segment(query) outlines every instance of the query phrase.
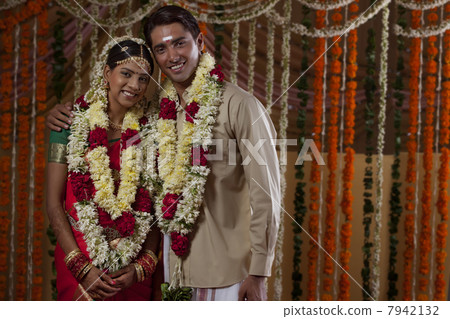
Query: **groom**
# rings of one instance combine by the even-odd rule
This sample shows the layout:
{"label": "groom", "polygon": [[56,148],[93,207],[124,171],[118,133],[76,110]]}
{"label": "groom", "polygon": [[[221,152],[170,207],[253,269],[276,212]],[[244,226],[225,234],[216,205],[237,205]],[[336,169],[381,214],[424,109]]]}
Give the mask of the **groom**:
{"label": "groom", "polygon": [[[254,97],[231,83],[223,82],[224,87],[220,103],[212,130],[212,139],[217,141],[216,152],[219,158],[209,160],[213,154],[209,155],[207,164],[210,170],[206,183],[200,213],[189,236],[190,248],[183,258],[181,279],[184,286],[194,288],[193,300],[267,300],[264,280],[270,275],[279,223],[280,205],[280,183],[276,150],[270,141],[277,137],[272,123],[260,102]],[[167,6],[161,8],[152,14],[144,27],[145,38],[161,70],[171,81],[178,97],[176,123],[176,129],[179,138],[184,124],[187,94],[195,77],[204,45],[204,40],[196,20],[189,11],[177,6]],[[169,253],[170,237],[166,235],[164,245],[165,280],[169,281],[176,257],[171,249]],[[57,105],[48,116],[48,127],[62,126],[60,120],[64,120],[67,109],[62,105]]]}

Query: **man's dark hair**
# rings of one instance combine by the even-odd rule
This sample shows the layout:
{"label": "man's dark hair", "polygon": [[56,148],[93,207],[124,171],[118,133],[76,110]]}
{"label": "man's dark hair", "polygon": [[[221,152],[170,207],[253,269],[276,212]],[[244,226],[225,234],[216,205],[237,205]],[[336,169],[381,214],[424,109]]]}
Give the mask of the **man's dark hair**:
{"label": "man's dark hair", "polygon": [[151,33],[155,27],[163,25],[168,25],[174,23],[178,23],[182,24],[185,29],[190,32],[194,40],[196,39],[200,32],[200,29],[197,21],[193,15],[187,10],[179,6],[169,5],[160,8],[149,16],[144,26],[144,33],[147,44],[152,49]]}

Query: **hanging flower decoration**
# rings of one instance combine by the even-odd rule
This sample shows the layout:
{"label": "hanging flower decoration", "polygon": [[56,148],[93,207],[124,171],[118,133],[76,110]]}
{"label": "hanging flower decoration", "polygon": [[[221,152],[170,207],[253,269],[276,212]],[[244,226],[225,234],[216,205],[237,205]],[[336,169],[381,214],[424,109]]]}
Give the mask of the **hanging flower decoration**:
{"label": "hanging flower decoration", "polygon": [[[448,214],[448,204],[449,200],[448,191],[448,185],[450,161],[450,150],[448,146],[450,139],[450,32],[447,31],[444,35],[443,40],[443,64],[442,69],[443,75],[441,97],[440,130],[439,140],[440,152],[440,165],[438,171],[438,198],[436,203],[438,215],[440,219],[437,225],[436,238],[436,252],[435,257],[437,274],[436,275],[434,285],[435,290],[433,300],[446,300],[446,295],[447,289],[446,280],[444,276],[445,264],[447,255],[446,251],[448,232],[447,228]],[[450,4],[445,5],[446,20],[450,20]]]}
{"label": "hanging flower decoration", "polygon": [[[430,222],[432,213],[431,202],[432,198],[431,183],[431,175],[433,167],[433,151],[434,129],[433,125],[434,121],[437,73],[437,65],[436,58],[438,51],[435,44],[437,40],[437,36],[430,36],[428,41],[426,70],[428,74],[426,77],[424,94],[427,106],[425,110],[426,113],[423,137],[424,148],[423,149],[423,166],[424,170],[422,196],[421,200],[422,204],[421,228],[420,232],[419,243],[420,254],[419,261],[419,272],[423,277],[419,279],[419,291],[418,300],[428,300],[427,290],[429,285],[428,275],[430,270],[429,267],[429,257],[431,250],[431,224]],[[436,9],[433,9],[428,15],[428,19],[431,25],[436,25],[437,18]]]}
{"label": "hanging flower decoration", "polygon": [[[328,166],[328,178],[327,182],[328,186],[326,196],[326,202],[325,229],[323,247],[328,254],[324,255],[324,266],[323,270],[324,274],[331,276],[334,271],[334,262],[328,255],[334,256],[336,248],[335,220],[336,214],[336,175],[337,163],[338,141],[338,124],[340,96],[342,61],[341,63],[342,48],[338,45],[341,41],[340,37],[332,37],[333,46],[330,48],[331,56],[331,60],[330,65],[331,73],[329,85],[330,108],[329,112],[330,114],[328,130],[328,158],[327,162]],[[322,300],[332,300],[330,278],[325,278],[323,285],[324,292],[322,296]],[[336,26],[340,25],[342,18],[341,9],[339,8],[332,14],[331,19]]]}
{"label": "hanging flower decoration", "polygon": [[[353,211],[352,207],[353,201],[352,188],[352,184],[354,173],[354,156],[355,152],[352,147],[354,140],[355,130],[354,132],[355,118],[354,112],[356,107],[355,99],[357,84],[355,80],[357,67],[357,44],[358,38],[356,29],[349,31],[348,42],[348,49],[349,47],[347,74],[349,78],[346,84],[345,99],[345,104],[346,108],[344,118],[344,142],[345,150],[343,176],[342,178],[343,184],[343,195],[340,203],[344,217],[344,222],[341,228],[341,232],[340,236],[341,244],[340,262],[342,267],[347,270],[349,269],[350,249],[350,241],[352,233],[351,226],[351,222],[353,218]],[[345,272],[340,275],[339,285],[338,300],[349,300],[350,296],[350,284],[348,276]],[[356,0],[349,8],[351,21],[357,18],[356,12],[360,9],[357,4]]]}
{"label": "hanging flower decoration", "polygon": [[[303,241],[301,238],[302,228],[307,210],[306,201],[306,194],[305,189],[306,183],[304,182],[305,174],[303,165],[296,165],[296,177],[298,181],[296,188],[294,205],[295,209],[293,228],[294,236],[294,245],[293,268],[292,278],[293,284],[293,288],[291,294],[293,300],[299,300],[303,293],[301,286],[303,276],[300,269],[302,252],[301,248]],[[307,77],[301,77],[296,84],[299,91],[297,96],[300,100],[300,104],[298,112],[296,124],[299,129],[299,138],[298,138],[300,145],[303,145],[306,133],[305,131],[306,121],[306,108],[308,104],[309,95],[307,94],[308,84]],[[309,66],[308,57],[306,53],[309,49],[309,39],[305,38],[302,41],[302,56],[301,73],[305,72]],[[303,15],[303,23],[307,24],[310,11],[311,10],[303,5],[302,9]],[[314,202],[319,198],[313,198]]]}
{"label": "hanging flower decoration", "polygon": [[[406,177],[407,189],[406,194],[408,199],[405,205],[405,209],[410,212],[416,209],[415,201],[416,165],[417,138],[418,126],[419,104],[419,90],[420,86],[419,79],[421,64],[421,38],[412,38],[410,46],[410,60],[409,64],[410,70],[409,91],[410,89],[409,112],[409,122],[407,146],[408,154]],[[411,300],[412,296],[411,289],[412,291],[412,271],[413,261],[412,257],[414,249],[414,238],[407,234],[405,241],[404,283],[403,287],[404,295],[404,300]],[[411,11],[411,28],[420,28],[421,22],[422,11],[418,10]],[[404,222],[409,224],[404,228],[415,228],[413,215],[409,212]]]}
{"label": "hanging flower decoration", "polygon": [[[314,93],[313,104],[313,120],[312,137],[316,147],[320,150],[322,146],[321,138],[323,118],[324,79],[325,61],[324,55],[326,38],[317,38],[315,44],[314,67],[314,80],[313,89]],[[310,223],[318,223],[318,217],[317,212],[320,206],[319,199],[320,188],[316,186],[320,183],[321,177],[321,172],[320,168],[316,162],[312,161],[311,165],[310,180],[312,185],[310,188],[310,197],[316,199],[310,201],[309,209],[314,212],[310,217]],[[309,259],[308,270],[309,277],[308,282],[308,289],[307,300],[316,300],[316,296],[315,292],[317,285],[315,281],[317,268],[318,249],[316,243],[312,243],[308,255]],[[316,28],[325,28],[325,21],[326,11],[320,10],[316,12]]]}

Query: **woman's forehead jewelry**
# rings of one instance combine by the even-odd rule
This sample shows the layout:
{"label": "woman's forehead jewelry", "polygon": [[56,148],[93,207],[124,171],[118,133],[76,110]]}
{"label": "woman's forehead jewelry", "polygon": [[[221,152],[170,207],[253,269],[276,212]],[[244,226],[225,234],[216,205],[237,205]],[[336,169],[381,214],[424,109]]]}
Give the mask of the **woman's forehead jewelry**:
{"label": "woman's forehead jewelry", "polygon": [[146,67],[150,70],[151,68],[150,63],[143,57],[139,57],[133,56],[116,62],[116,65],[125,64],[130,62],[134,62],[137,63],[138,66],[143,69]]}
{"label": "woman's forehead jewelry", "polygon": [[124,52],[128,50],[128,46],[123,46],[125,47],[122,47],[121,51]]}

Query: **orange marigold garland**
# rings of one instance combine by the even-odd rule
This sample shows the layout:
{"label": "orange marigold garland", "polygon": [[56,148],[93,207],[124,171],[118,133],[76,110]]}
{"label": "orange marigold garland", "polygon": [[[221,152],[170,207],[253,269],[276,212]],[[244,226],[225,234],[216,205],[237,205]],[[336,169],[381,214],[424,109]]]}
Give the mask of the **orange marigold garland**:
{"label": "orange marigold garland", "polygon": [[[352,147],[354,140],[354,133],[355,117],[354,113],[356,106],[355,100],[357,84],[355,80],[357,68],[357,44],[358,38],[356,29],[349,31],[348,40],[348,59],[347,74],[349,78],[346,84],[345,99],[346,101],[345,106],[346,106],[344,118],[345,125],[344,134],[344,140],[345,150],[343,176],[343,195],[340,203],[344,217],[344,221],[341,227],[340,238],[341,247],[340,262],[344,270],[349,271],[350,251],[350,244],[352,233],[352,226],[351,222],[353,218],[353,212],[352,205],[353,201],[352,188],[352,184],[354,173],[354,156],[355,152]],[[339,284],[338,300],[350,300],[350,283],[348,273],[342,273],[340,277]],[[351,21],[357,17],[356,13],[359,9],[356,0],[349,8]]]}
{"label": "orange marigold garland", "polygon": [[[4,274],[7,270],[7,264],[9,249],[9,240],[8,240],[10,221],[7,210],[0,210],[0,300],[6,300],[7,280],[7,276]],[[10,202],[10,197],[9,197],[11,188],[10,179],[10,170],[11,156],[2,156],[0,159],[0,192],[2,195],[0,198],[0,207],[8,205]]]}
{"label": "orange marigold garland", "polygon": [[[415,201],[416,165],[417,140],[418,126],[419,102],[419,81],[421,58],[421,38],[412,38],[410,45],[410,59],[409,64],[410,70],[409,91],[410,89],[409,110],[409,122],[407,146],[408,157],[406,175],[406,200],[405,209],[410,212],[406,215],[405,224],[405,229],[414,229],[414,213],[411,212],[415,210]],[[404,274],[404,282],[403,287],[404,295],[403,300],[412,300],[412,272],[414,253],[414,233],[405,233]],[[414,9],[411,13],[411,27],[415,29],[419,28],[421,24],[422,11]]]}
{"label": "orange marigold garland", "polygon": [[[45,117],[42,115],[37,115],[36,120],[36,134],[35,139],[36,143],[35,166],[35,174],[34,219],[33,248],[32,259],[33,263],[32,296],[32,300],[42,300],[42,285],[43,281],[42,266],[43,253],[42,246],[42,242],[44,235],[44,217],[43,206],[44,202],[45,162]],[[48,45],[45,38],[48,33],[49,27],[47,20],[49,11],[45,10],[37,17],[39,23],[38,34],[41,38],[37,44],[38,53],[37,51],[38,61],[36,67],[37,76],[36,83],[36,99],[38,112],[42,112],[46,109],[47,91],[46,93],[47,73],[46,66],[44,59],[48,53]]]}
{"label": "orange marigold garland", "polygon": [[[436,245],[437,251],[435,257],[437,273],[435,278],[434,287],[434,293],[433,300],[446,300],[446,281],[444,276],[445,262],[447,256],[446,249],[446,244],[448,233],[447,227],[448,213],[448,182],[449,176],[450,154],[449,144],[450,140],[450,31],[446,31],[443,40],[444,55],[442,68],[443,74],[441,97],[440,130],[439,134],[440,156],[440,166],[438,172],[438,197],[436,205],[440,219],[437,226],[436,237]],[[446,19],[450,19],[450,4],[445,5],[445,11],[447,15]]]}
{"label": "orange marigold garland", "polygon": [[310,249],[308,253],[308,261],[309,259],[308,268],[308,272],[307,295],[307,300],[312,301],[316,300],[317,269],[317,263],[319,252],[319,248],[317,243],[318,241],[318,228],[319,220],[317,214],[312,214],[310,217],[309,226],[309,230],[310,236],[314,239],[310,239]]}
{"label": "orange marigold garland", "polygon": [[18,130],[18,160],[17,164],[18,170],[18,189],[17,212],[18,217],[17,224],[17,236],[16,273],[16,291],[15,300],[25,300],[26,296],[26,270],[27,266],[26,259],[26,236],[27,232],[26,228],[28,217],[28,184],[27,182],[29,166],[29,150],[30,126],[28,112],[29,114],[30,99],[24,95],[29,90],[29,82],[31,75],[29,71],[30,63],[30,56],[31,34],[29,24],[23,24],[20,43],[20,65],[21,63],[20,75],[22,84],[21,89],[22,95],[19,99],[19,105]]}
{"label": "orange marigold garland", "polygon": [[[432,195],[431,188],[431,174],[433,167],[433,151],[434,129],[433,125],[434,119],[437,76],[437,66],[436,57],[438,53],[438,49],[435,44],[437,40],[437,36],[432,36],[428,38],[427,58],[426,69],[428,74],[426,78],[424,95],[426,99],[426,113],[423,137],[424,146],[423,157],[423,165],[424,171],[422,197],[422,206],[421,227],[419,245],[420,249],[419,266],[419,272],[423,277],[419,279],[419,291],[418,300],[428,300],[427,290],[429,285],[428,275],[430,270],[429,259],[431,248],[431,199]],[[436,9],[432,9],[428,17],[431,25],[436,25],[437,18]]]}
{"label": "orange marigold garland", "polygon": [[[331,74],[329,85],[329,94],[331,102],[329,123],[328,130],[328,171],[329,171],[327,183],[328,185],[326,197],[326,206],[325,229],[323,247],[328,254],[324,254],[324,264],[323,268],[324,274],[331,276],[334,271],[334,262],[330,256],[333,256],[336,250],[335,218],[336,214],[336,177],[338,144],[338,128],[339,106],[341,79],[341,70],[342,68],[340,58],[342,54],[342,49],[339,45],[340,37],[337,36],[332,38],[333,44],[330,50],[331,56],[331,60],[330,64]],[[329,278],[325,278],[323,282],[323,288],[324,292],[322,296],[322,300],[332,300],[331,290],[333,281]],[[340,7],[332,16],[333,25],[340,25],[342,18]]]}
{"label": "orange marigold garland", "polygon": [[[312,137],[316,146],[319,150],[323,147],[321,141],[323,108],[323,81],[325,61],[324,55],[325,47],[325,38],[317,38],[315,45],[314,83],[313,88],[314,92],[313,107],[313,120]],[[311,199],[309,207],[313,212],[310,218],[310,223],[317,224],[318,227],[318,217],[317,212],[319,209],[320,191],[320,187],[316,186],[320,183],[321,177],[320,166],[313,160],[311,166],[310,180],[312,185],[310,188],[310,197]],[[310,249],[308,253],[308,261],[309,259],[308,269],[307,300],[316,300],[317,274],[318,250],[317,243],[310,241]],[[326,11],[318,10],[316,13],[316,28],[325,28],[325,21]],[[318,229],[317,227],[317,237],[318,235]]]}

